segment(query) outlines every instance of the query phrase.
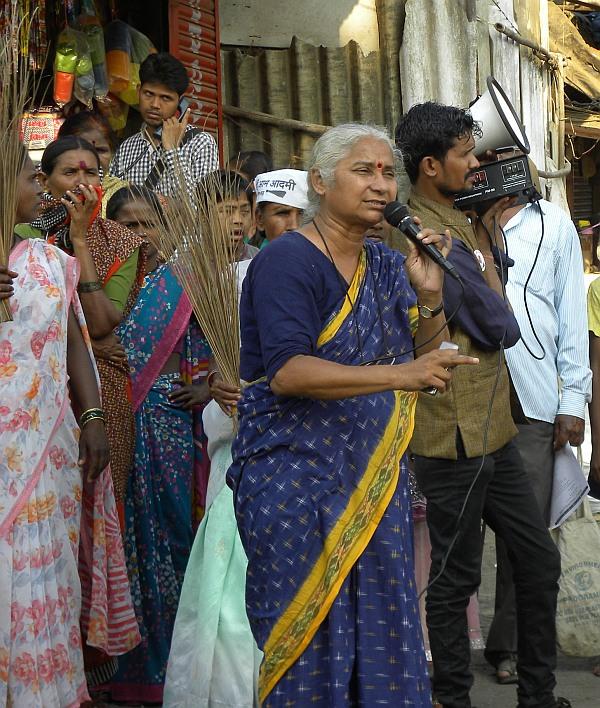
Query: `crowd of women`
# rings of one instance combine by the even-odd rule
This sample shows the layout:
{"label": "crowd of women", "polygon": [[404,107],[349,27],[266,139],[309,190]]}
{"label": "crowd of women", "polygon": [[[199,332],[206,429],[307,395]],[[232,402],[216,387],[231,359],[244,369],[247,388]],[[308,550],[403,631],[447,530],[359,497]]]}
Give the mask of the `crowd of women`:
{"label": "crowd of women", "polygon": [[[103,119],[85,112],[66,121],[36,170],[23,149],[14,242],[9,264],[0,264],[0,297],[9,303],[13,321],[0,324],[0,706],[55,707],[80,705],[107,693],[116,701],[174,706],[395,705],[432,705],[415,575],[411,509],[417,522],[418,559],[427,555],[421,501],[410,483],[404,455],[412,433],[416,392],[432,385],[443,391],[455,366],[477,364],[476,360],[438,348],[448,331],[417,315],[415,303],[437,305],[441,298],[442,272],[412,247],[407,258],[381,244],[382,208],[396,197],[395,148],[384,131],[359,124],[331,129],[317,142],[308,172],[274,169],[261,154],[239,154],[219,176],[217,194],[238,282],[242,328],[241,381],[224,381],[171,263],[162,256],[158,224],[172,204],[159,194],[106,176],[114,145]],[[447,239],[424,229],[422,238],[447,253]],[[477,609],[471,607],[472,632],[478,640]],[[428,564],[416,564],[422,587]]]}
{"label": "crowd of women", "polygon": [[[161,703],[175,617],[194,539],[193,573],[205,577],[204,592],[211,582],[227,585],[226,574],[234,572],[231,606],[245,622],[245,639],[252,657],[247,679],[251,706],[259,657],[244,611],[245,557],[238,538],[230,491],[223,483],[233,434],[231,412],[239,397],[239,382],[222,382],[184,290],[161,253],[157,226],[169,202],[160,195],[107,175],[115,145],[104,119],[86,111],[64,121],[58,139],[47,147],[37,170],[23,147],[20,173],[15,176],[19,198],[10,263],[0,265],[0,298],[8,301],[13,320],[0,325],[2,405],[0,431],[0,555],[3,603],[0,612],[0,706],[76,706],[107,689],[115,701]],[[283,231],[298,227],[306,193],[306,173],[288,170],[300,180],[287,199],[277,196],[272,204],[252,192],[249,182],[260,168],[269,172],[266,156],[252,154],[236,158],[235,169],[220,173],[218,195],[241,282],[251,256]],[[237,549],[240,562],[203,570],[204,553],[223,529]],[[216,647],[220,610],[210,609],[214,637],[205,631],[206,650]],[[204,516],[211,457],[215,457],[208,501],[216,500],[215,511]],[[219,526],[217,507],[229,504],[225,527]],[[217,594],[224,607],[229,601],[227,593]],[[204,423],[201,414],[210,398]]]}

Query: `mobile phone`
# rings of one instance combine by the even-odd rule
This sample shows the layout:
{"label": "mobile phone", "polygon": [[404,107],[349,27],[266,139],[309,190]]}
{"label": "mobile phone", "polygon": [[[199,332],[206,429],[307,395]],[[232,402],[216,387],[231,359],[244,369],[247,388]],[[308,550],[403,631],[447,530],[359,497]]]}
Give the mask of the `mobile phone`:
{"label": "mobile phone", "polygon": [[[440,350],[444,349],[446,350],[450,349],[454,350],[458,350],[459,346],[453,342],[443,341],[439,348]],[[433,396],[437,395],[438,391],[437,387],[431,386],[421,390],[422,392],[427,394]]]}
{"label": "mobile phone", "polygon": [[[180,123],[184,116],[189,109],[190,105],[189,100],[184,96],[182,96],[178,104],[175,115]],[[153,133],[158,137],[160,137],[162,133],[162,124]]]}

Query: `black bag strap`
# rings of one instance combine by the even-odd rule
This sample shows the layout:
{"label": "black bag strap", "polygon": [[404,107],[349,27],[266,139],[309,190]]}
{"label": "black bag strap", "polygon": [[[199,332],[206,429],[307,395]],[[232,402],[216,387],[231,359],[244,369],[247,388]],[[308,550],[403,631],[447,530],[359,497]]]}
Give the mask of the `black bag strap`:
{"label": "black bag strap", "polygon": [[[143,183],[144,187],[153,191],[155,190],[166,168],[166,165],[161,154]],[[195,137],[195,136],[201,132],[199,129],[193,127],[185,131],[178,149],[182,147]]]}

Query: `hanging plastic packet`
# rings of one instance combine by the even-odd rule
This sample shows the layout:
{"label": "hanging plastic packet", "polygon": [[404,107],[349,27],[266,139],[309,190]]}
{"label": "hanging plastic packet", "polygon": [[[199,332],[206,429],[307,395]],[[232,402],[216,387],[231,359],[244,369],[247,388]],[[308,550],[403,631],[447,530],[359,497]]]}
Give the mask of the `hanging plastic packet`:
{"label": "hanging plastic packet", "polygon": [[78,59],[77,48],[77,39],[72,29],[68,28],[61,32],[58,38],[54,64],[54,89],[53,96],[55,103],[62,107],[72,99],[75,80],[75,76]]}
{"label": "hanging plastic packet", "polygon": [[139,65],[146,59],[149,54],[156,53],[157,51],[149,38],[138,30],[130,26],[131,54],[131,60]]}
{"label": "hanging plastic packet", "polygon": [[81,32],[72,31],[76,38],[77,42],[78,60],[76,65],[75,74],[74,94],[76,98],[90,109],[92,108],[92,101],[94,94],[95,79],[92,60],[86,35]]}
{"label": "hanging plastic packet", "polygon": [[118,94],[127,89],[129,84],[130,78],[131,50],[130,27],[119,19],[110,23],[106,28],[105,34],[106,52],[106,60],[110,93]]}
{"label": "hanging plastic packet", "polygon": [[102,114],[107,119],[112,130],[117,133],[124,129],[127,123],[128,114],[129,110],[129,106],[111,93],[109,93],[103,101],[97,104],[98,109]]}
{"label": "hanging plastic packet", "polygon": [[79,18],[79,27],[86,37],[93,66],[94,80],[94,97],[100,100],[104,99],[108,92],[108,76],[106,64],[106,59],[103,29],[98,18],[95,14],[82,14]]}
{"label": "hanging plastic packet", "polygon": [[139,75],[140,66],[150,53],[156,53],[156,49],[153,45],[150,39],[133,27],[129,27],[130,38],[131,42],[131,53],[130,76],[129,84],[126,89],[118,94],[120,99],[129,105],[137,107],[139,100],[138,92],[140,84]]}

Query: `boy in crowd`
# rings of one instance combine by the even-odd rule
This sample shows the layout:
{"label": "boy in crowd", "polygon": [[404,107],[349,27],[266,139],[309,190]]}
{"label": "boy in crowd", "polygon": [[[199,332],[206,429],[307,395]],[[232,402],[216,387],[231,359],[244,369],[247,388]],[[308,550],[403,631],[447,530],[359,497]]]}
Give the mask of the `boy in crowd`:
{"label": "boy in crowd", "polygon": [[268,172],[257,175],[254,181],[254,194],[256,202],[255,215],[256,232],[251,243],[261,249],[284,232],[297,230],[301,225],[303,212],[308,208],[307,187],[307,172],[288,168]]}
{"label": "boy in crowd", "polygon": [[216,183],[214,175],[209,177],[210,184],[205,185],[201,182],[198,187],[198,196],[201,201],[205,194],[214,194],[218,204],[217,208],[223,224],[229,233],[233,261],[239,261],[250,259],[258,253],[259,249],[246,243],[245,239],[252,225],[252,209],[251,194],[248,181],[238,173],[221,170],[216,176]]}

